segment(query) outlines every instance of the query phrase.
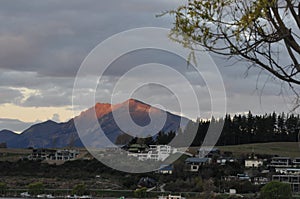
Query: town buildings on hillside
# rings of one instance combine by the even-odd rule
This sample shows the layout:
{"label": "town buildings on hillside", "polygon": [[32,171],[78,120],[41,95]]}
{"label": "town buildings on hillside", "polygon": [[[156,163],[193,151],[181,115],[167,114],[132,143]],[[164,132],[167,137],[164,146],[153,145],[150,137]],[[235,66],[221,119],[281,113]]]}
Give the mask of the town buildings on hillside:
{"label": "town buildings on hillside", "polygon": [[44,160],[61,161],[67,161],[77,159],[75,158],[79,155],[79,151],[77,150],[59,149],[47,149],[42,148],[38,149],[33,149],[32,153],[28,156],[28,159],[31,160]]}
{"label": "town buildings on hillside", "polygon": [[175,148],[167,145],[151,145],[148,147],[142,145],[137,144],[131,145],[128,149],[128,156],[139,158],[137,159],[141,161],[150,160],[159,161],[163,161],[168,158],[171,154],[174,154],[178,152],[179,151]]}
{"label": "town buildings on hillside", "polygon": [[293,192],[300,192],[300,158],[293,158],[293,159],[289,157],[272,157],[271,161],[269,166],[276,172],[276,174],[271,176],[273,181],[278,181],[288,183],[290,184]]}

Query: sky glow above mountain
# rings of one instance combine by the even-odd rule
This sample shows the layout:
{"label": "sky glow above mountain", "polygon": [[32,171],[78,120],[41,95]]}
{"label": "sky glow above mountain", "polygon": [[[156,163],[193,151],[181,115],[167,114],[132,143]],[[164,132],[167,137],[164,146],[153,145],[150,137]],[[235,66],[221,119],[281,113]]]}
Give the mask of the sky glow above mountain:
{"label": "sky glow above mountain", "polygon": [[[72,109],[72,93],[75,76],[82,62],[92,49],[107,38],[115,34],[129,29],[150,26],[171,28],[173,19],[169,16],[155,17],[164,11],[173,9],[183,3],[181,0],[128,0],[124,1],[114,0],[66,0],[62,1],[56,0],[29,0],[25,1],[19,0],[5,0],[0,2],[0,123],[0,129],[9,129],[19,132],[36,122],[51,119],[57,122],[66,121],[74,116]],[[267,112],[288,112],[293,106],[293,97],[286,87],[282,87],[281,82],[273,79],[266,73],[254,68],[247,70],[246,63],[238,63],[231,67],[233,63],[215,55],[212,56],[222,75],[227,93],[228,113],[244,113],[250,110],[255,114],[263,114]],[[97,90],[97,101],[110,103],[111,87],[115,79],[119,77],[123,68],[136,64],[151,62],[147,58],[149,53],[159,61],[168,60],[168,64],[182,69],[193,80],[193,85],[203,93],[198,98],[203,107],[201,117],[206,118],[210,116],[209,102],[209,93],[201,79],[193,77],[193,72],[188,69],[183,60],[179,60],[176,56],[166,53],[145,51],[127,55],[117,60],[103,78],[103,86]],[[138,98],[149,104],[161,104],[169,111],[195,119],[192,115],[193,105],[185,110],[177,110],[171,94],[163,88],[151,84],[140,89],[133,98]],[[77,115],[87,107],[78,107]],[[180,82],[175,82],[176,86],[180,87]],[[162,74],[162,77],[168,78],[166,74]]]}

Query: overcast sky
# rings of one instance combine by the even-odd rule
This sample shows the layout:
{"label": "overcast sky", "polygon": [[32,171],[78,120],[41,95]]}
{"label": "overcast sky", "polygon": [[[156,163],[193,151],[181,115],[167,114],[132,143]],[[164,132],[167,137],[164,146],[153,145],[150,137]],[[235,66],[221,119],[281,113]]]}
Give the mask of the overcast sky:
{"label": "overcast sky", "polygon": [[[88,54],[101,42],[113,35],[129,29],[143,27],[158,27],[171,28],[173,19],[169,16],[159,17],[154,16],[164,11],[176,8],[183,1],[171,0],[128,0],[124,1],[116,0],[26,0],[2,0],[0,4],[0,129],[8,129],[19,132],[37,122],[49,119],[59,122],[63,122],[73,117],[72,102],[72,93],[75,76],[81,64]],[[234,66],[224,58],[213,56],[214,61],[217,65],[223,78],[227,96],[227,113],[244,113],[250,110],[256,114],[261,114],[273,112],[288,112],[292,106],[292,97],[285,92],[280,82],[272,79],[265,73],[257,69],[247,70],[246,64],[240,62]],[[186,67],[186,62],[167,52],[146,50],[129,54],[116,60],[102,78],[103,84],[97,88],[97,102],[109,102],[115,82],[130,68],[137,65],[155,62],[167,64],[182,71],[189,79],[195,88],[199,88],[198,98],[201,109],[201,117],[209,117],[210,111],[209,93],[202,79],[193,76],[193,70]],[[168,110],[194,119],[193,113],[194,108],[192,104],[184,110],[178,110],[175,96],[165,88],[155,85],[146,85],[138,90],[132,97],[138,98],[148,103],[162,106]],[[185,90],[180,83],[174,82],[175,86],[181,90]],[[88,107],[76,107],[76,114]],[[131,74],[143,79],[145,74]],[[154,72],[146,74],[147,77],[158,74]],[[167,78],[162,72],[159,76]]]}

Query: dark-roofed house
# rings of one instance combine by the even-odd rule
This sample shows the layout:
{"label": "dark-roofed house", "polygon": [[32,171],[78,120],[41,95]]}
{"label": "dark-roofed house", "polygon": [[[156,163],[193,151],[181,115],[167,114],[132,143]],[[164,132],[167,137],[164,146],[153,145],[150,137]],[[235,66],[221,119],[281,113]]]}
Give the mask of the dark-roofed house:
{"label": "dark-roofed house", "polygon": [[198,156],[199,158],[203,157],[212,158],[214,156],[219,156],[220,154],[220,150],[218,148],[210,147],[203,146],[203,148],[202,146],[199,150],[198,148]]}
{"label": "dark-roofed house", "polygon": [[156,172],[163,174],[172,174],[173,173],[173,169],[174,169],[173,165],[161,165],[158,171]]}
{"label": "dark-roofed house", "polygon": [[210,158],[206,158],[190,157],[192,158],[187,158],[185,161],[186,166],[187,164],[187,169],[190,171],[195,172],[199,171],[200,166],[206,165],[210,163]]}
{"label": "dark-roofed house", "polygon": [[138,185],[138,187],[144,187],[148,188],[155,187],[157,184],[156,180],[152,179],[154,178],[147,177],[143,177],[139,180]]}

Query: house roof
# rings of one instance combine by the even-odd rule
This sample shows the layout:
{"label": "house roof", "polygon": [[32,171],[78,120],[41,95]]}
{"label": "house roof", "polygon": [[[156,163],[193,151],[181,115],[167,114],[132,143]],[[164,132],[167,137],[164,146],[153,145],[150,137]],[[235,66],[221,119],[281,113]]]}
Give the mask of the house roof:
{"label": "house roof", "polygon": [[292,158],[289,157],[275,157],[271,158],[275,160],[276,158],[276,160],[281,159],[286,159],[287,160]]}
{"label": "house roof", "polygon": [[213,147],[209,147],[206,146],[199,148],[198,151],[205,151],[214,152],[218,152],[219,150],[220,149]]}
{"label": "house roof", "polygon": [[191,157],[193,158],[188,158],[184,161],[187,163],[205,163],[209,161],[209,158],[203,158]]}
{"label": "house roof", "polygon": [[173,169],[173,165],[161,165],[159,169],[161,171],[172,171]]}
{"label": "house roof", "polygon": [[147,148],[147,145],[141,144],[133,144],[128,147],[130,148]]}
{"label": "house roof", "polygon": [[252,161],[263,162],[263,160],[261,159],[247,159],[244,161]]}

